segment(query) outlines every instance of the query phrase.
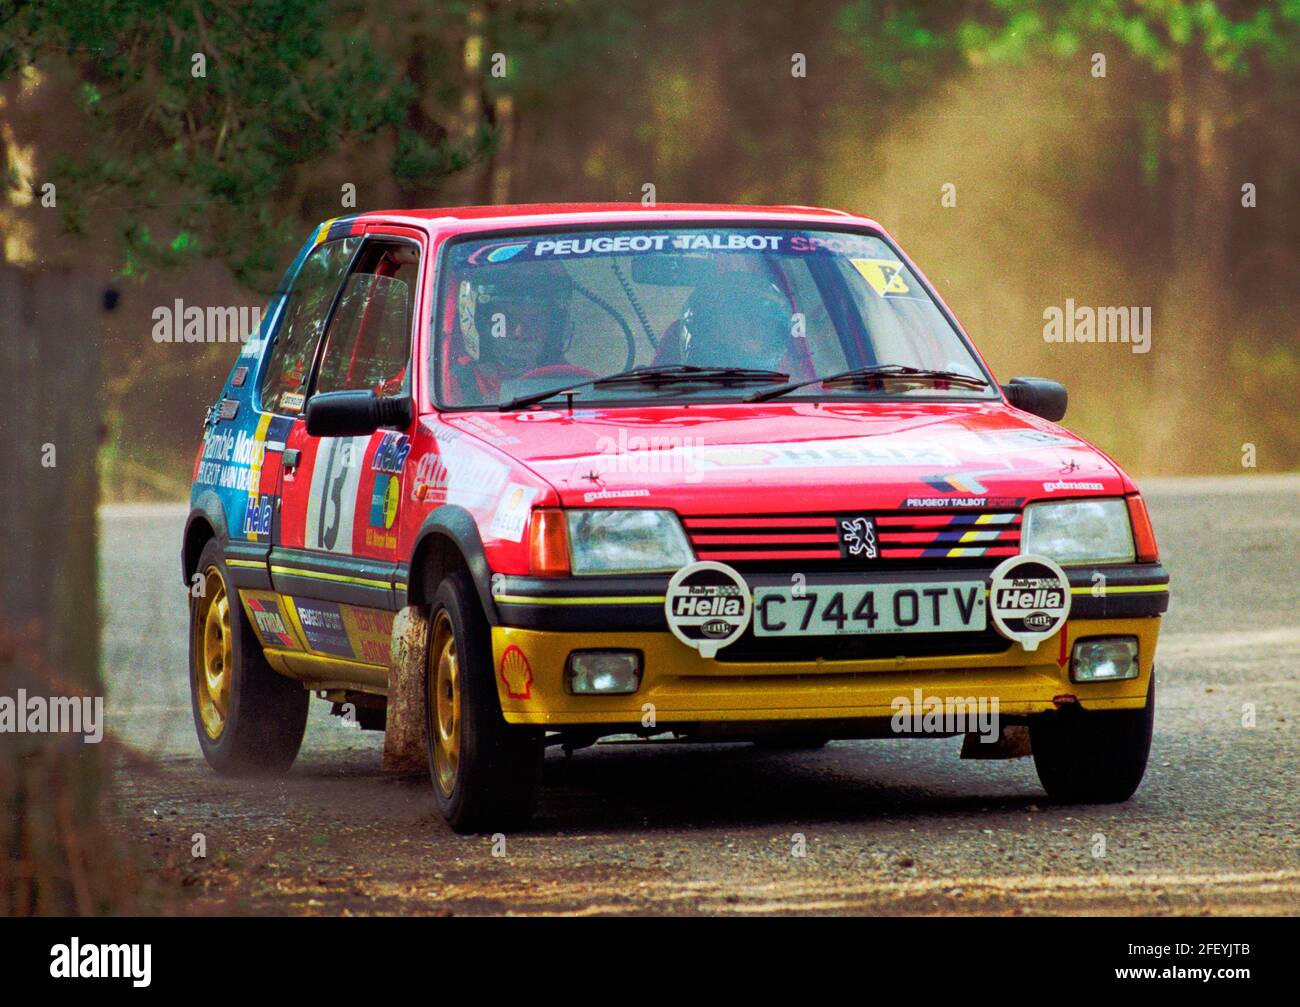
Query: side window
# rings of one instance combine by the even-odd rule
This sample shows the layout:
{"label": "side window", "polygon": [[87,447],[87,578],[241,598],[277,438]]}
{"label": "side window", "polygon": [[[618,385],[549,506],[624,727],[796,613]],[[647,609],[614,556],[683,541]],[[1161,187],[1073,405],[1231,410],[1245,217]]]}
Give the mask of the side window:
{"label": "side window", "polygon": [[311,251],[295,278],[261,381],[262,408],[266,410],[299,413],[303,410],[306,382],[330,306],[360,241],[358,236],[323,243]]}
{"label": "side window", "polygon": [[363,249],[344,286],[339,306],[331,323],[315,387],[318,392],[369,389],[386,396],[400,394],[407,388],[413,306],[419,266],[419,249],[410,242],[371,240]]}

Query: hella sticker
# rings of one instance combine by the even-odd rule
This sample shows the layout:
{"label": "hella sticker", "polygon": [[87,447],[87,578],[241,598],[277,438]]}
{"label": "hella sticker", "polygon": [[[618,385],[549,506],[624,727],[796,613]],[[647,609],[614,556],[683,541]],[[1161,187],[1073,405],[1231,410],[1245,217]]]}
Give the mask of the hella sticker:
{"label": "hella sticker", "polygon": [[1035,650],[1042,641],[1053,635],[1064,626],[1071,608],[1071,592],[1067,576],[1055,562],[1045,557],[1030,555],[1009,557],[993,571],[990,590],[989,609],[996,627],[1004,637],[1019,643],[1025,651]]}
{"label": "hella sticker", "polygon": [[376,449],[372,462],[372,469],[377,472],[401,475],[410,451],[410,440],[404,433],[384,432]]}
{"label": "hella sticker", "polygon": [[737,571],[721,563],[710,561],[700,561],[682,568],[670,579],[665,598],[665,611],[670,631],[683,643],[699,652],[702,657],[713,658],[721,648],[731,644],[742,635],[749,624],[752,613],[752,597],[748,585]]}
{"label": "hella sticker", "polygon": [[273,515],[274,497],[265,495],[249,495],[246,505],[242,529],[244,534],[248,539],[258,541],[264,540],[270,535]]}

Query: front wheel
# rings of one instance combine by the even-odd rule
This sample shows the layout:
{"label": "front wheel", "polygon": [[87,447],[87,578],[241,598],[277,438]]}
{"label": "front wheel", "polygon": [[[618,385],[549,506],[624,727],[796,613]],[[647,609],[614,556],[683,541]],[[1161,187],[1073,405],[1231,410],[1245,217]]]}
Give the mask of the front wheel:
{"label": "front wheel", "polygon": [[218,543],[213,539],[203,549],[198,564],[202,593],[190,601],[190,677],[193,714],[201,749],[208,763],[219,773],[230,775],[277,774],[288,770],[296,758],[305,730],[310,696],[301,684],[280,675],[268,666],[256,636],[244,615]]}
{"label": "front wheel", "polygon": [[434,795],[443,818],[460,834],[519,828],[531,819],[539,787],[544,746],[540,729],[509,725],[503,719],[496,687],[489,627],[469,577],[462,572],[447,577],[436,591],[431,610],[425,677],[426,738]]}
{"label": "front wheel", "polygon": [[1153,670],[1144,708],[1139,710],[1085,712],[1072,710],[1039,715],[1031,718],[1029,725],[1033,759],[1040,781],[1050,798],[1065,803],[1113,803],[1125,801],[1135,792],[1144,775],[1153,733],[1155,697],[1155,676]]}

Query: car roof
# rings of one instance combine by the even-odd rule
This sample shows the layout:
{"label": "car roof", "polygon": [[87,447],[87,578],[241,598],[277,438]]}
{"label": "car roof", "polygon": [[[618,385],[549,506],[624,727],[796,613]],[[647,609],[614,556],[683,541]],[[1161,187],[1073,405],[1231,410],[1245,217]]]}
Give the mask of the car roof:
{"label": "car roof", "polygon": [[880,227],[868,218],[844,211],[810,206],[784,205],[762,206],[729,204],[661,203],[649,208],[639,203],[606,202],[602,203],[547,203],[367,211],[352,219],[359,222],[442,224],[459,231],[559,224],[594,224],[624,222],[651,222],[715,220],[721,217],[743,220],[822,223],[836,221]]}

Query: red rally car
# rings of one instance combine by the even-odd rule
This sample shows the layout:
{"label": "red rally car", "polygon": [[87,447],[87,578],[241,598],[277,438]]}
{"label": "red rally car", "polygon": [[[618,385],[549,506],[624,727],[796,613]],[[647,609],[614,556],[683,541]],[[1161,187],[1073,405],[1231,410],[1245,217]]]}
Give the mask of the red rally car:
{"label": "red rally car", "polygon": [[190,672],[197,737],[218,772],[285,771],[298,753],[312,691],[378,728],[399,692],[417,696],[435,799],[458,831],[512,827],[532,814],[546,745],[579,747],[611,734],[742,740],[777,746],[816,746],[830,739],[963,734],[974,755],[1031,751],[1047,794],[1065,801],[1124,801],[1142,780],[1152,732],[1155,645],[1169,586],[1139,489],[1109,457],[1059,426],[1067,393],[1055,382],[1017,378],[1001,386],[927,280],[878,223],[844,212],[798,207],[577,205],[373,212],[323,223],[295,260],[206,418],[181,553],[191,604]]}

